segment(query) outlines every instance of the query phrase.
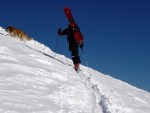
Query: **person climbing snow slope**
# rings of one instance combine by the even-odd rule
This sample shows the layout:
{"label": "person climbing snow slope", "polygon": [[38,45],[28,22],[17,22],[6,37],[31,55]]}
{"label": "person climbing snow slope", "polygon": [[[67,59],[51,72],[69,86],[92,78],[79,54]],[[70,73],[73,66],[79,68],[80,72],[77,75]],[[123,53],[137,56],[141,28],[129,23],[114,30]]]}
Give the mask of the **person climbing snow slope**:
{"label": "person climbing snow slope", "polygon": [[68,27],[66,29],[62,30],[60,29],[62,28],[58,29],[58,33],[60,36],[67,35],[67,40],[69,44],[69,51],[71,51],[72,59],[74,65],[74,69],[77,71],[80,69],[79,66],[81,62],[79,55],[78,47],[79,49],[79,46],[82,50],[83,46],[83,41],[82,43],[76,42],[74,35],[74,32],[71,26],[69,24]]}

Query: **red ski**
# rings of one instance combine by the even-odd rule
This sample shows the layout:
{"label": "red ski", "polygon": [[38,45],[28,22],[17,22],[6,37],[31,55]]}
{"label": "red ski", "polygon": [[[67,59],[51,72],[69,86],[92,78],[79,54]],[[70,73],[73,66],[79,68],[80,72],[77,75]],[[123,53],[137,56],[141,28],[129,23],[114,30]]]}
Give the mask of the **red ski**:
{"label": "red ski", "polygon": [[70,8],[66,7],[65,6],[64,11],[66,15],[70,25],[72,28],[74,32],[74,36],[77,42],[79,42],[81,45],[83,42],[83,35],[82,35],[78,26],[75,22],[73,18],[72,14],[70,10]]}

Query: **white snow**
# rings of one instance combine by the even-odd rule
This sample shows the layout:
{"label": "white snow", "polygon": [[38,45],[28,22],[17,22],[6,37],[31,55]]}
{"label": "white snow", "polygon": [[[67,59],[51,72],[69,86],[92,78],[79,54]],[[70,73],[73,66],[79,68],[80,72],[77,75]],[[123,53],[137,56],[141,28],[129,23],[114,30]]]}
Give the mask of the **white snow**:
{"label": "white snow", "polygon": [[150,93],[137,88],[126,83],[103,74],[92,69],[88,69],[86,66],[81,66],[82,73],[76,73],[73,68],[72,61],[64,56],[53,52],[51,49],[38,42],[34,40],[28,42],[22,42],[8,35],[3,28],[0,27],[0,113],[150,113]]}

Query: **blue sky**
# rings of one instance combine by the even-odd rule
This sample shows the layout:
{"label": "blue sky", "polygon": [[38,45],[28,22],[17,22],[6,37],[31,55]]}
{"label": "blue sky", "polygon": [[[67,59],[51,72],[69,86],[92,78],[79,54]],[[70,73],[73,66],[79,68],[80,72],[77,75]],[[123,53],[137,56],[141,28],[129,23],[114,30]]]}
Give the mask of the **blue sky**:
{"label": "blue sky", "polygon": [[[27,0],[8,0],[6,1],[1,1],[0,14],[0,26],[4,27],[11,25],[21,29],[36,40],[55,50],[55,45],[58,37],[57,30],[59,28],[65,28],[68,24],[67,18],[65,16],[63,9],[66,6],[70,7],[73,15],[76,22],[80,27],[82,33],[83,33],[85,41],[84,42],[84,49],[87,59],[89,66],[103,73],[111,76],[126,82],[137,87],[141,88],[150,92],[150,43],[150,0],[86,0],[39,0],[35,1]],[[70,57],[70,53],[68,51],[68,46],[65,37],[59,38],[59,40],[57,51],[58,53],[63,54],[68,57]],[[80,53],[82,64],[86,65],[85,64],[82,53]]]}

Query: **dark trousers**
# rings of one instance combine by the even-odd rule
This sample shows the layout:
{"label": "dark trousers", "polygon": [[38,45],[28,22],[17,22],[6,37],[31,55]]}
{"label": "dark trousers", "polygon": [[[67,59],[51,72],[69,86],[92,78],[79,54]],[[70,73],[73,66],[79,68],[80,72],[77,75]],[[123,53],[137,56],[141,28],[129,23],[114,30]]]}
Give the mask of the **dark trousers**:
{"label": "dark trousers", "polygon": [[78,44],[76,44],[70,48],[72,57],[72,60],[74,64],[81,63],[78,50],[79,47]]}

